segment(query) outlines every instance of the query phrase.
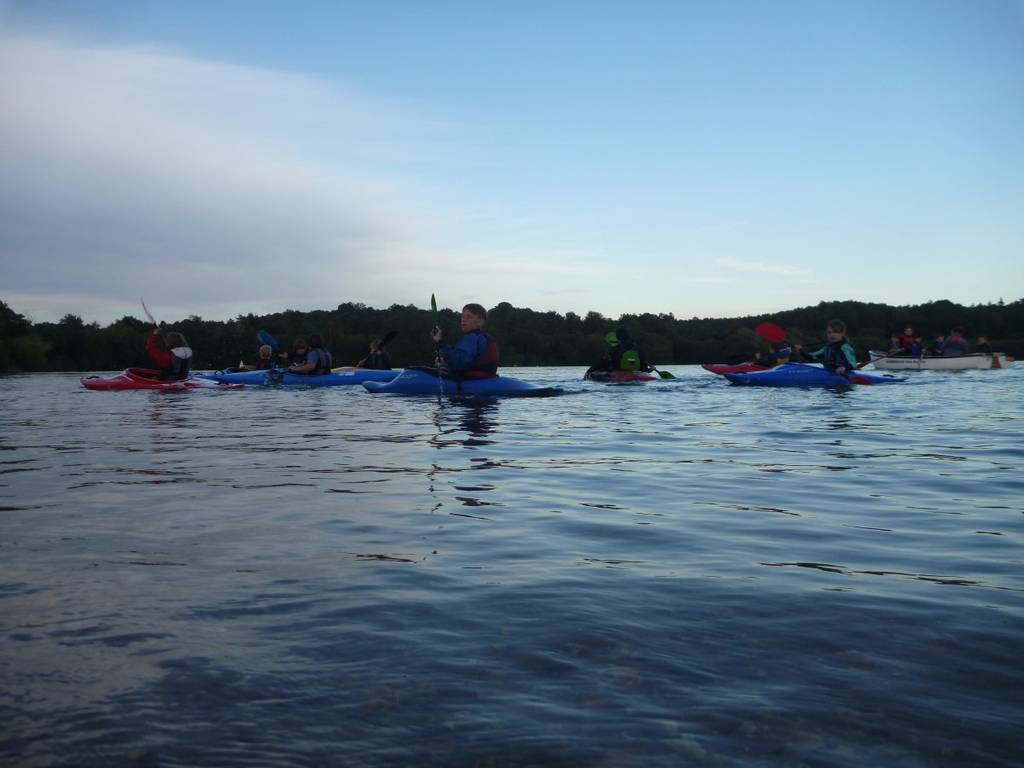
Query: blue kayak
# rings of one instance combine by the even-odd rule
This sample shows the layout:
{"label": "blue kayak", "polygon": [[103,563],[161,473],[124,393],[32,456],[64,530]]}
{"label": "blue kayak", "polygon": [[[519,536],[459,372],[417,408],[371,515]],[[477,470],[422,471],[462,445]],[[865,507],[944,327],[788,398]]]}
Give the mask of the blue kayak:
{"label": "blue kayak", "polygon": [[563,389],[555,387],[543,387],[518,379],[500,376],[485,379],[459,380],[439,377],[435,369],[407,368],[389,382],[365,381],[362,386],[371,393],[412,395],[434,395],[443,394],[453,396],[482,397],[513,397],[548,396],[562,394]]}
{"label": "blue kayak", "polygon": [[236,383],[248,385],[318,387],[357,385],[369,381],[385,382],[395,378],[402,370],[355,369],[339,371],[320,375],[308,375],[289,373],[279,369],[267,371],[218,371],[211,373],[197,374],[200,377],[223,383]]}
{"label": "blue kayak", "polygon": [[869,385],[905,382],[906,377],[881,376],[852,371],[846,376],[840,376],[818,366],[796,363],[788,363],[777,367],[766,370],[742,373],[725,373],[724,375],[730,382],[743,385],[775,387],[848,387],[855,385]]}

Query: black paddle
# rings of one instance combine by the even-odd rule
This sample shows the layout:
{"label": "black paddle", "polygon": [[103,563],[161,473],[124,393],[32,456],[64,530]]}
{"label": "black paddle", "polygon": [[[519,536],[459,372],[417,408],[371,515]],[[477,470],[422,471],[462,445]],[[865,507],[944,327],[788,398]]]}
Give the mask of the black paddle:
{"label": "black paddle", "polygon": [[159,324],[155,321],[154,317],[145,304],[144,300],[140,299],[141,305],[147,317],[153,325],[155,329],[159,329]]}
{"label": "black paddle", "polygon": [[[432,292],[431,297],[431,304],[433,328],[440,330],[439,328],[438,321],[437,305],[435,296]],[[435,362],[439,362],[440,354],[440,341],[435,341]],[[444,391],[443,381],[441,379],[441,375],[438,376],[439,386],[439,397],[443,397]]]}

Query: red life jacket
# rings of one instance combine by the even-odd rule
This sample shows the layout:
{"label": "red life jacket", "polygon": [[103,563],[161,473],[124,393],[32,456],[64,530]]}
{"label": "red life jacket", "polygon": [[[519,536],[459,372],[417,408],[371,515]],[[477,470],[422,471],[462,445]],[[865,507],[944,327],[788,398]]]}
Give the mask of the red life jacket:
{"label": "red life jacket", "polygon": [[473,360],[469,367],[460,373],[460,378],[468,380],[486,379],[496,377],[499,358],[499,352],[497,343],[490,335],[482,333],[487,341],[487,345],[483,353]]}

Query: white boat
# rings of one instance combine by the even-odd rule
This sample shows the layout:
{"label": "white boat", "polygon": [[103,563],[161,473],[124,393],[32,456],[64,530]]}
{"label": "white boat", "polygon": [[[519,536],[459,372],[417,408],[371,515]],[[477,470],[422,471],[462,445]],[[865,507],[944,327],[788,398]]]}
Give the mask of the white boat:
{"label": "white boat", "polygon": [[1013,364],[1013,358],[1008,358],[1005,353],[969,353],[964,355],[950,356],[909,356],[889,355],[879,350],[870,350],[869,354],[875,369],[893,370],[962,370],[1002,368]]}

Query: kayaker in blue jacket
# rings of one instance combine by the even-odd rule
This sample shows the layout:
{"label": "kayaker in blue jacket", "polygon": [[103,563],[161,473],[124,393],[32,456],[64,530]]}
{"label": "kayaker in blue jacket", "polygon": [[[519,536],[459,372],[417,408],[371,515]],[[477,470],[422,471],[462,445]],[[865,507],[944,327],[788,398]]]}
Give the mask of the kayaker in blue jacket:
{"label": "kayaker in blue jacket", "polygon": [[464,334],[454,346],[442,344],[443,334],[441,329],[435,326],[431,331],[431,337],[437,346],[437,364],[442,374],[464,379],[478,379],[497,377],[498,359],[498,346],[494,339],[482,331],[487,319],[486,309],[481,304],[471,303],[463,307],[460,322],[460,327]]}
{"label": "kayaker in blue jacket", "polygon": [[840,320],[830,320],[826,327],[826,345],[820,349],[810,353],[805,352],[799,344],[795,347],[798,353],[805,359],[820,360],[825,368],[838,375],[842,376],[855,369],[857,365],[855,352],[846,335],[846,325]]}

